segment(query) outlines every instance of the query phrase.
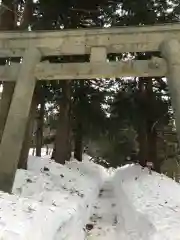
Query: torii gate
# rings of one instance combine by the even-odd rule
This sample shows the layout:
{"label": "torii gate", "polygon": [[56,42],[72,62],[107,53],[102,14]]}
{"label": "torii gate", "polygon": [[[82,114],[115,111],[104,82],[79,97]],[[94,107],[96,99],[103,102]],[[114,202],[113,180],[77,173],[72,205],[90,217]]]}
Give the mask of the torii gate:
{"label": "torii gate", "polygon": [[[15,88],[0,146],[0,189],[4,191],[10,192],[12,187],[20,155],[34,89],[37,80],[45,79],[49,80],[70,79],[81,79],[118,77],[133,76],[145,77],[150,76],[167,76],[172,100],[172,104],[175,111],[175,116],[178,135],[180,141],[180,24],[168,24],[170,25],[154,26],[128,27],[101,29],[79,30],[44,31],[34,32],[0,32],[0,57],[23,57],[22,63],[0,66],[0,76],[2,81],[16,81]],[[153,60],[134,60],[130,62],[107,62],[107,54],[112,53],[135,52],[147,52],[149,51],[160,51],[164,59],[161,58]],[[62,64],[40,63],[41,57],[51,55],[83,55],[90,54],[90,62],[82,63],[66,63]]]}

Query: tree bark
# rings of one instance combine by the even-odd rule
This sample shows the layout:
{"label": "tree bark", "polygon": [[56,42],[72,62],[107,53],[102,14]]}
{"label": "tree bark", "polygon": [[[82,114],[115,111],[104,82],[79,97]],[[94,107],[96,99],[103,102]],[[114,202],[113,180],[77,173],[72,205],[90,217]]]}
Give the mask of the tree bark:
{"label": "tree bark", "polygon": [[139,145],[139,154],[138,152],[139,161],[140,165],[144,167],[146,166],[146,164],[148,156],[147,151],[148,151],[147,142],[146,127],[146,123],[143,119],[143,122],[141,122],[141,126],[139,126],[139,128],[137,132],[138,132],[138,136],[137,140]]}
{"label": "tree bark", "polygon": [[13,30],[15,29],[17,25],[16,26],[16,22],[17,24],[16,19],[17,21],[15,12],[16,4],[13,2],[15,1],[9,0],[3,0],[2,3],[1,8],[2,6],[2,12],[0,16],[0,29],[3,30]]}
{"label": "tree bark", "polygon": [[82,123],[79,121],[78,121],[75,133],[74,146],[75,144],[74,151],[74,158],[78,160],[78,161],[82,161],[83,147],[83,142],[82,127]]}
{"label": "tree bark", "polygon": [[69,117],[69,134],[68,145],[68,149],[67,160],[68,162],[71,158],[72,148],[72,133],[71,124],[71,120]]}
{"label": "tree bark", "polygon": [[[43,145],[43,134],[44,118],[45,102],[44,95],[42,92],[40,97],[41,99],[41,100],[39,112],[37,120],[37,124],[36,137],[36,156],[42,157],[41,156],[41,149]],[[42,90],[43,92],[43,89]]]}
{"label": "tree bark", "polygon": [[33,146],[33,150],[32,155],[35,156],[35,148]]}
{"label": "tree bark", "polygon": [[63,81],[62,94],[63,94],[62,99],[60,105],[60,111],[59,118],[56,135],[55,142],[55,144],[53,156],[55,159],[55,161],[59,163],[64,164],[66,160],[69,160],[69,148],[70,120],[70,112],[71,92],[71,88],[70,81]]}
{"label": "tree bark", "polygon": [[147,98],[147,110],[148,108],[147,117],[147,132],[148,150],[148,160],[149,162],[153,162],[154,167],[153,167],[155,171],[160,172],[160,163],[157,156],[157,135],[156,126],[154,126],[154,123],[156,120],[154,116],[154,103],[153,84],[153,80],[148,78],[146,86]]}
{"label": "tree bark", "polygon": [[75,117],[75,124],[74,141],[74,156],[78,161],[82,161],[83,147],[83,132],[82,115],[82,108],[81,108],[83,104],[84,98],[84,80],[80,80],[79,84],[78,95],[76,106]]}
{"label": "tree bark", "polygon": [[156,172],[160,173],[161,171],[161,165],[159,160],[157,156],[157,134],[156,127],[153,127],[154,121],[149,120],[147,126],[147,131],[148,147],[148,161],[153,162],[153,168]]}
{"label": "tree bark", "polygon": [[36,115],[37,101],[37,97],[35,92],[32,100],[31,107],[29,115],[28,123],[27,123],[25,135],[22,148],[21,151],[20,160],[19,158],[18,167],[20,169],[27,169],[27,163],[29,152],[30,146],[31,148],[32,139],[32,135],[34,123]]}
{"label": "tree bark", "polygon": [[24,7],[23,17],[22,17],[20,25],[20,29],[28,29],[29,25],[32,21],[33,15],[33,1],[31,0],[26,0]]}
{"label": "tree bark", "polygon": [[51,157],[51,159],[55,159],[55,146],[54,146]]}
{"label": "tree bark", "polygon": [[148,155],[147,153],[148,149],[147,144],[147,135],[146,128],[147,130],[146,124],[147,126],[145,110],[146,106],[145,107],[146,95],[144,81],[143,79],[139,79],[138,87],[139,89],[139,103],[140,107],[141,119],[139,119],[138,124],[137,130],[138,136],[137,140],[139,145],[139,154],[138,152],[139,161],[140,165],[144,167],[146,166],[147,159]]}
{"label": "tree bark", "polygon": [[46,148],[46,155],[49,155],[49,147],[47,143]]}

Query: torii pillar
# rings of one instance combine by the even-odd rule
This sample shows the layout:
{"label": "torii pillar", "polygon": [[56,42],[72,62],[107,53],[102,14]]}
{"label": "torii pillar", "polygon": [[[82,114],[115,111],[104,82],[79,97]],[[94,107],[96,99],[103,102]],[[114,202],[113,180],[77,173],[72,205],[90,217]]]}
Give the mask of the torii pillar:
{"label": "torii pillar", "polygon": [[14,91],[7,119],[4,130],[0,147],[0,191],[11,192],[20,155],[22,146],[29,114],[32,99],[36,83],[34,72],[36,65],[41,59],[41,55],[40,51],[32,46],[28,49],[25,50],[22,62],[22,64],[20,64],[20,68]]}
{"label": "torii pillar", "polygon": [[167,71],[168,85],[171,98],[172,106],[174,111],[175,119],[176,126],[179,144],[180,144],[180,42],[176,39],[168,39],[163,42],[160,46],[160,50],[167,63]]}

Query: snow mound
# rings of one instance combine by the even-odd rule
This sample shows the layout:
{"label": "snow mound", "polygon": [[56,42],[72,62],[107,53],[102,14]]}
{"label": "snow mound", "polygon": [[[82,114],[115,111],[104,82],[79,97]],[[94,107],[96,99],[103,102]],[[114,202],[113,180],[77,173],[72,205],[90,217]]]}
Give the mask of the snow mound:
{"label": "snow mound", "polygon": [[50,206],[43,205],[36,201],[4,193],[0,193],[0,239],[5,240],[36,240],[43,239],[45,240],[52,239],[52,237],[59,227],[62,225],[63,221],[62,216],[67,216],[67,212],[62,212],[62,210],[54,207]]}
{"label": "snow mound", "polygon": [[80,240],[84,239],[85,233],[83,229],[90,216],[92,210],[92,206],[107,175],[106,171],[101,167],[91,162],[79,163],[75,161],[66,165],[62,165],[58,164],[46,157],[40,158],[30,156],[28,164],[28,170],[18,170],[16,174],[13,190],[14,195],[10,195],[3,193],[0,194],[0,220],[3,219],[0,223],[0,239],[7,240],[59,240],[63,239],[70,240]]}
{"label": "snow mound", "polygon": [[122,236],[122,239],[145,240],[180,240],[180,185],[175,182],[171,179],[163,175],[158,174],[153,171],[151,176],[147,169],[143,169],[138,165],[134,165],[118,170],[116,174],[114,183],[119,206],[118,207],[119,214],[118,218],[119,224],[119,236]]}

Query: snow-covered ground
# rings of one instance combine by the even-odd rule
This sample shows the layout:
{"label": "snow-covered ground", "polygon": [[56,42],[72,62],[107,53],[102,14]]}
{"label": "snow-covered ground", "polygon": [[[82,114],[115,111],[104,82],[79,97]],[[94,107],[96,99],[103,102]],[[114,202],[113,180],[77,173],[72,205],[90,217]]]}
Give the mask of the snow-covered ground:
{"label": "snow-covered ground", "polygon": [[93,210],[90,218],[89,221],[86,226],[87,232],[87,239],[90,240],[98,239],[99,240],[114,240],[119,239],[116,237],[118,237],[116,233],[117,221],[117,200],[114,194],[114,189],[112,184],[113,182],[113,178],[109,177],[104,184],[102,188],[99,193],[99,195],[93,207]]}
{"label": "snow-covered ground", "polygon": [[86,240],[156,240],[180,240],[180,185],[165,176],[154,173],[150,175],[147,169],[143,169],[137,165],[128,165],[116,170],[110,169],[108,170],[90,161],[90,156],[84,155],[82,164],[74,160],[63,165],[58,164],[51,160],[44,153],[42,158],[30,156],[28,163],[28,170],[18,170],[16,174],[13,190],[13,196],[5,193],[0,193],[0,240]]}
{"label": "snow-covered ground", "polygon": [[55,240],[68,239],[66,240],[84,239],[85,237],[84,225],[89,219],[92,206],[107,175],[105,169],[93,163],[88,162],[80,164],[76,161],[73,161],[67,165],[63,166],[52,161],[46,157],[42,158],[33,157],[31,156],[28,163],[28,170],[18,170],[16,174],[13,190],[15,196],[2,193],[0,196],[0,239],[8,240],[12,240],[16,239],[20,240],[42,240]]}
{"label": "snow-covered ground", "polygon": [[114,185],[117,199],[118,199],[118,234],[123,237],[120,239],[159,240],[180,240],[180,185],[175,182],[171,179],[163,175],[158,174],[154,172],[150,175],[147,169],[144,169],[137,165],[134,165],[118,170],[115,177]]}

